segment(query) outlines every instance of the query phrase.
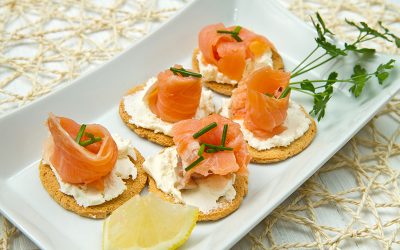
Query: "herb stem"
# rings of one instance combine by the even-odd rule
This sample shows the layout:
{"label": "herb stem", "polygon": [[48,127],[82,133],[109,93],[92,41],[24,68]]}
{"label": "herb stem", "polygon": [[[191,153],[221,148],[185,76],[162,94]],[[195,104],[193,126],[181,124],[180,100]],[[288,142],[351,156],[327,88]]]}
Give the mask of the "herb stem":
{"label": "herb stem", "polygon": [[291,79],[307,72],[314,69],[315,68],[316,68],[332,60],[337,57],[335,56],[333,56],[316,65],[310,68],[300,71],[297,72],[291,76]]}
{"label": "herb stem", "polygon": [[318,60],[319,60],[328,54],[326,53],[325,53],[321,55],[320,56],[309,63],[300,69],[293,73],[295,74],[292,74],[296,76],[296,74],[300,73],[301,75],[301,72],[314,63],[318,62]]}
{"label": "herb stem", "polygon": [[310,53],[309,54],[306,58],[301,61],[291,72],[295,72],[302,64],[303,66],[303,62],[304,63],[318,50],[319,46],[316,46],[314,50]]}

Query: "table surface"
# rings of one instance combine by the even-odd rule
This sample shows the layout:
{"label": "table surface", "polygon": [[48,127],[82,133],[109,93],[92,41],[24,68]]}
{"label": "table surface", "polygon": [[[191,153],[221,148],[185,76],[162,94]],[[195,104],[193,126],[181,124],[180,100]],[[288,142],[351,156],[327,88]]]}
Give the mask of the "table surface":
{"label": "table surface", "polygon": [[[232,248],[235,249],[247,249],[251,246],[280,249],[284,247],[299,248],[321,248],[326,238],[335,239],[339,245],[329,244],[334,247],[364,249],[381,249],[385,247],[399,249],[400,201],[399,181],[400,161],[399,133],[400,123],[400,103],[398,99],[394,99],[389,106],[354,138],[317,173],[276,210]],[[306,14],[305,10],[315,8],[315,4],[322,2],[327,9],[338,8],[339,4],[333,6],[329,1],[281,0],[283,4],[301,16]],[[38,249],[35,245],[22,234],[16,234],[12,239],[11,249]],[[381,189],[381,193],[368,194],[365,189],[372,186],[376,190]],[[173,1],[172,7],[180,7],[178,1]],[[383,193],[392,193],[389,200]],[[377,173],[373,166],[378,167],[382,173]],[[352,221],[356,215],[363,219]],[[390,241],[395,243],[390,246],[386,243]],[[353,4],[358,1],[351,1],[347,4]],[[360,228],[371,228],[368,230],[360,230]],[[1,223],[0,230],[5,227]],[[342,7],[350,8],[350,5]],[[369,3],[373,1],[363,1]],[[391,178],[391,182],[386,181]]]}

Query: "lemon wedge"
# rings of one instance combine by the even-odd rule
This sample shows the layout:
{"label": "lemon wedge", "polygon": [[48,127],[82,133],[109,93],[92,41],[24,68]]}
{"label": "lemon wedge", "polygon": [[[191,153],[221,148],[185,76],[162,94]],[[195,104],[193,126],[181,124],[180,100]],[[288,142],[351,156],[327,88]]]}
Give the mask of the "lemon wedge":
{"label": "lemon wedge", "polygon": [[103,230],[103,249],[107,250],[114,249],[144,249],[148,250],[159,249],[175,249],[182,245],[187,240],[196,224],[199,212],[198,208],[177,204],[173,204],[165,201],[153,194],[149,193],[148,195],[144,196],[137,195],[125,203],[117,209],[104,221]]}

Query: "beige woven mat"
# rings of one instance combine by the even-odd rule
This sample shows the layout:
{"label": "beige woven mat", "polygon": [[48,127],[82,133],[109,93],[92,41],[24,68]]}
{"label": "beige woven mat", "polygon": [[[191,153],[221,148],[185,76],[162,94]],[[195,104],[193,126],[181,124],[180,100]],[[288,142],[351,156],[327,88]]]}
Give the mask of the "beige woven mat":
{"label": "beige woven mat", "polygon": [[[400,147],[399,143],[400,127],[400,99],[393,99],[369,124],[283,204],[264,220],[233,248],[238,249],[247,249],[250,245],[254,249],[307,249],[311,248],[328,249],[359,247],[367,249],[400,248],[400,188],[398,183],[400,174]],[[179,0],[173,3],[176,8],[162,8],[152,1],[122,0],[110,6],[97,6],[92,3],[76,0],[54,2],[27,1],[0,3],[1,34],[0,39],[0,114],[30,101],[54,89],[61,83],[75,78],[84,70],[96,64],[107,60],[147,32],[151,24],[162,21],[182,5]],[[324,17],[329,27],[343,39],[350,39],[353,33],[342,26],[345,15],[358,20],[364,20],[374,26],[380,19],[396,33],[400,34],[400,6],[381,0],[349,0],[345,1],[311,0],[284,0],[290,9],[300,17],[307,20],[307,16],[318,10]],[[16,229],[4,220],[3,232],[0,241],[0,249],[8,249],[15,241],[15,237],[21,238]],[[385,43],[373,44],[379,51],[400,54],[400,51],[390,47]],[[55,19],[65,24],[65,29],[52,28],[51,22]],[[37,50],[28,54],[24,54],[24,46],[34,46]],[[17,24],[6,30],[6,24],[17,20]],[[103,31],[101,43],[95,33],[99,31]],[[382,124],[392,124],[387,130]],[[20,46],[18,52],[13,52],[13,48]],[[81,45],[77,47],[70,45],[77,42]],[[18,92],[21,86],[24,91]]]}

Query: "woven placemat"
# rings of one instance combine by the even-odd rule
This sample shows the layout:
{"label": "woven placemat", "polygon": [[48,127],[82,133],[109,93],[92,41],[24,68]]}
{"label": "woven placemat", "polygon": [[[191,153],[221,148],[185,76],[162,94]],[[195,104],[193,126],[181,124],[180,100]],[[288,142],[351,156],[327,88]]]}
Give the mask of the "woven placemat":
{"label": "woven placemat", "polygon": [[[360,240],[367,242],[366,249],[399,247],[400,215],[399,165],[400,105],[399,99],[393,99],[369,124],[294,194],[236,245],[234,249],[276,249],[299,248],[334,249],[362,245]],[[2,31],[0,38],[0,114],[25,104],[45,94],[75,78],[82,72],[111,58],[137,39],[147,33],[152,24],[161,22],[182,6],[183,1],[172,1],[172,7],[164,8],[155,1],[122,0],[108,6],[98,6],[93,2],[73,0],[54,2],[27,1],[7,1],[0,4],[0,23]],[[343,26],[345,16],[350,16],[354,19],[365,21],[373,26],[380,20],[396,34],[400,33],[400,6],[381,0],[349,0],[345,1],[313,0],[286,1],[289,9],[305,20],[317,10],[322,14],[329,27],[343,40],[353,38],[353,32]],[[17,230],[3,218],[4,223],[0,241],[0,249],[9,249],[14,237],[19,235]],[[321,223],[324,213],[329,216],[338,213],[341,226]],[[373,44],[379,51],[400,54],[400,51],[384,42]],[[397,129],[390,131],[379,129],[381,124],[391,122],[397,124]],[[340,191],[333,192],[329,179],[334,179]],[[65,28],[54,28],[52,22],[63,22]],[[354,181],[340,180],[343,173]],[[80,46],[71,46],[77,42]]]}

